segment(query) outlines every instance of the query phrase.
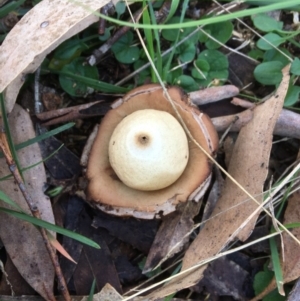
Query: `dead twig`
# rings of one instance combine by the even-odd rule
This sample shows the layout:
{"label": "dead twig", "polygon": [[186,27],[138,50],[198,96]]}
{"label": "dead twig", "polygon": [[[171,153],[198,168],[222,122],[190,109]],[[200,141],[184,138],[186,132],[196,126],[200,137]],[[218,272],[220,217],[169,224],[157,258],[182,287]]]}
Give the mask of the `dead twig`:
{"label": "dead twig", "polygon": [[[274,135],[293,138],[300,139],[300,114],[283,108],[276,123],[274,131]],[[213,122],[216,127],[218,131],[223,131],[232,121],[233,115],[223,117],[213,118]],[[231,102],[232,104],[240,106],[244,108],[250,109],[255,108],[256,104],[246,100],[234,97]],[[249,110],[243,112],[233,116],[238,116],[240,121],[235,126],[231,131],[239,131],[242,126],[244,125],[248,118],[250,118],[250,113],[243,113]]]}
{"label": "dead twig", "polygon": [[214,102],[228,98],[231,98],[239,94],[239,90],[236,86],[232,85],[224,85],[226,86],[217,87],[213,87],[206,89],[196,91],[189,93],[189,97],[191,102],[197,105],[202,105]]}
{"label": "dead twig", "polygon": [[70,107],[45,112],[36,114],[37,118],[42,122],[42,126],[48,126],[56,124],[61,123],[67,122],[76,119],[89,118],[93,116],[105,115],[110,108],[108,103],[104,103],[100,100],[86,104]]}

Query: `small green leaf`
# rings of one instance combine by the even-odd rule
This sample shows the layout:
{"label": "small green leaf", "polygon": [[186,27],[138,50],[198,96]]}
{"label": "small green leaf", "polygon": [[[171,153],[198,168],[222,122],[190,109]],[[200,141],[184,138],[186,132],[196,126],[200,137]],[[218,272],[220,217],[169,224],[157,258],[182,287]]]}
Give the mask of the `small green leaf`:
{"label": "small green leaf", "polygon": [[180,61],[183,62],[189,62],[193,60],[195,56],[196,52],[196,48],[194,43],[189,42],[185,42],[178,47],[180,55],[179,56]]}
{"label": "small green leaf", "polygon": [[174,84],[178,85],[184,89],[187,92],[195,91],[199,89],[199,86],[192,77],[185,75],[180,75],[174,82]]}
{"label": "small green leaf", "polygon": [[225,44],[230,38],[232,36],[233,26],[231,21],[225,21],[227,22],[222,22],[208,25],[204,27],[204,30],[208,32],[211,36],[220,42],[220,43],[215,42],[214,40],[208,39],[208,40],[205,44],[208,49],[216,49],[221,47],[221,44]]}
{"label": "small green leaf", "polygon": [[[282,37],[275,33],[267,33],[263,38],[265,39],[260,38],[257,42],[257,47],[263,50],[268,50],[278,46],[284,42],[285,42],[285,38],[284,40]],[[270,43],[272,44],[269,44]]]}
{"label": "small green leaf", "polygon": [[75,58],[77,54],[82,52],[83,50],[87,50],[88,48],[88,46],[84,43],[81,42],[80,39],[76,38],[68,40],[67,40],[57,47],[54,53],[54,58],[62,60],[71,59]]}
{"label": "small green leaf", "polygon": [[299,58],[295,58],[293,62],[292,63],[290,71],[293,74],[299,76],[300,74],[300,62]]}
{"label": "small green leaf", "polygon": [[174,69],[169,72],[168,72],[166,81],[169,83],[176,85],[177,84],[176,82],[177,78],[181,76],[182,74],[183,76],[183,69],[181,68],[176,68]]}
{"label": "small green leaf", "polygon": [[[221,83],[227,80],[228,76],[228,69],[229,65],[227,57],[222,53],[216,50],[205,50],[199,54],[198,58],[195,62],[195,66],[192,70],[192,76],[197,79],[197,78],[200,80],[195,80],[202,86],[206,86],[212,83],[212,81],[217,80]],[[198,69],[202,71],[205,70],[204,74],[206,78],[202,76]]]}
{"label": "small green leaf", "polygon": [[192,75],[194,78],[201,79],[206,79],[209,71],[210,70],[210,66],[208,62],[206,60],[200,59],[199,58],[194,62],[195,68],[192,69]]}
{"label": "small green leaf", "polygon": [[[263,61],[265,62],[272,61],[280,61],[284,66],[288,64],[290,62],[288,58],[289,57],[291,57],[291,55],[288,51],[287,49],[279,47],[280,53],[278,50],[274,48],[266,51],[263,57]],[[286,53],[286,56],[285,56],[280,52]]]}
{"label": "small green leaf", "polygon": [[264,54],[265,53],[261,50],[256,48],[248,52],[248,56],[249,56],[254,59],[256,60],[261,59],[263,58]]}
{"label": "small green leaf", "polygon": [[[264,271],[259,272],[255,275],[254,280],[253,286],[255,293],[255,295],[257,295],[263,291],[268,285],[271,281],[274,276],[274,272],[268,270],[267,265],[266,263],[264,266]],[[266,301],[284,301],[287,297],[279,295],[278,291],[275,289],[261,300]]]}
{"label": "small green leaf", "polygon": [[209,34],[210,34],[210,30],[208,28],[204,31],[206,32],[200,31],[198,37],[200,43],[206,43],[209,39],[209,38],[205,33],[205,32]]}
{"label": "small green leaf", "polygon": [[282,30],[283,26],[283,22],[280,22],[271,17],[266,14],[260,14],[252,17],[253,22],[255,27],[260,30],[264,32],[269,32],[277,30]]}
{"label": "small green leaf", "polygon": [[274,275],[275,274],[271,271],[266,269],[264,271],[258,272],[255,276],[253,286],[256,295],[257,295],[262,292],[272,279]]}
{"label": "small green leaf", "polygon": [[287,94],[285,98],[284,105],[286,107],[290,107],[294,105],[298,102],[299,102],[300,87],[298,86],[294,86],[291,82],[290,85],[288,89]]}
{"label": "small green leaf", "polygon": [[[87,64],[84,58],[79,57],[71,62],[71,63],[66,65],[62,68],[62,72],[73,73],[73,74],[83,76],[83,77],[96,80],[99,76],[98,75],[98,71],[96,66],[91,66]],[[72,96],[79,97],[85,96],[92,91],[90,87],[84,83],[70,77],[63,75],[65,74],[60,74],[59,79],[61,86],[66,92]]]}
{"label": "small green leaf", "polygon": [[49,64],[49,68],[57,70],[59,70],[65,65],[69,63],[74,59],[80,56],[82,52],[83,51],[88,49],[88,46],[84,43],[82,43],[77,37],[66,41],[57,47]]}
{"label": "small green leaf", "polygon": [[102,41],[107,41],[111,36],[110,29],[112,28],[105,28],[105,31],[103,35],[99,35],[99,40]]}
{"label": "small green leaf", "polygon": [[275,289],[266,296],[264,297],[262,301],[287,301],[286,296],[283,296],[279,294],[277,289]]}
{"label": "small green leaf", "polygon": [[115,6],[115,10],[117,14],[117,19],[119,19],[121,15],[125,12],[126,8],[126,3],[123,1],[118,1]]}
{"label": "small green leaf", "polygon": [[[148,66],[148,68],[141,70],[143,71],[138,72],[135,78],[136,82],[141,85],[148,79],[151,78],[150,68]],[[145,65],[148,62],[145,60],[140,59],[134,63],[133,66],[134,70],[136,70]]]}
{"label": "small green leaf", "polygon": [[136,46],[132,46],[133,40],[133,36],[132,32],[129,31],[121,37],[111,48],[117,60],[122,63],[127,64],[133,63],[139,59],[140,52],[138,47]]}
{"label": "small green leaf", "polygon": [[267,85],[276,85],[280,83],[282,79],[282,73],[281,71],[283,67],[282,63],[278,61],[271,61],[273,62],[268,62],[262,63],[255,68],[254,72],[254,76],[256,80],[262,84]]}
{"label": "small green leaf", "polygon": [[[166,29],[162,30],[162,37],[168,41],[174,42],[176,40],[179,30],[179,40],[183,39],[185,37],[190,34],[190,33],[196,29],[196,27],[187,27],[189,28],[175,29]],[[180,17],[172,17],[167,24],[178,24],[180,21]],[[190,41],[195,41],[198,39],[198,35],[196,34],[191,37]],[[183,23],[184,22],[188,22],[192,20],[188,19],[184,19]]]}

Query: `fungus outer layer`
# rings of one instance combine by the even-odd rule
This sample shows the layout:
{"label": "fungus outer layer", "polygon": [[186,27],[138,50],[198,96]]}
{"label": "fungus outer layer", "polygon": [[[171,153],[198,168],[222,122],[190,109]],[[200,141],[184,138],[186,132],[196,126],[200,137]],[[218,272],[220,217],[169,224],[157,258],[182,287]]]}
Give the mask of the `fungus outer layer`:
{"label": "fungus outer layer", "polygon": [[[109,213],[117,215],[129,215],[137,217],[150,219],[156,216],[165,215],[176,210],[176,205],[181,202],[192,200],[198,201],[205,191],[210,181],[212,164],[206,156],[195,144],[188,136],[189,154],[189,160],[181,176],[172,184],[165,188],[151,191],[142,191],[127,186],[120,180],[110,164],[108,151],[109,147],[109,142],[114,131],[117,126],[125,117],[138,110],[151,109],[163,111],[167,112],[172,115],[178,120],[176,113],[167,99],[161,86],[154,84],[139,87],[131,91],[123,97],[121,104],[109,111],[103,119],[100,125],[97,136],[91,150],[87,168],[87,175],[89,182],[87,192],[88,201],[100,209]],[[195,107],[190,104],[187,97],[179,87],[169,87],[168,92],[181,116],[195,140],[209,153],[214,155],[218,145],[218,136],[209,118]]]}
{"label": "fungus outer layer", "polygon": [[166,112],[150,109],[139,110],[127,116],[118,124],[113,133],[109,145],[109,160],[112,167],[121,181],[129,187],[139,190],[158,190],[166,187],[174,183],[182,174],[187,164],[189,154],[187,137],[180,123],[170,114]]}

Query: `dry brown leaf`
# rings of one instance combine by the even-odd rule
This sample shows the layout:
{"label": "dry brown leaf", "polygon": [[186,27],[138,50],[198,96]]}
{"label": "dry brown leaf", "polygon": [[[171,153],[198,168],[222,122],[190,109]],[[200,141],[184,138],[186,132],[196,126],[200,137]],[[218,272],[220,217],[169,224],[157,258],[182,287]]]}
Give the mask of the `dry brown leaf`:
{"label": "dry brown leaf", "polygon": [[66,0],[44,0],[39,3],[30,10],[16,25],[7,36],[0,48],[0,92],[4,92],[7,113],[11,112],[20,88],[24,82],[24,76],[29,73],[33,73],[40,65],[48,53],[49,53],[64,41],[87,27],[98,20],[98,17],[91,12],[95,11],[99,11],[100,8],[109,2],[109,0],[91,0],[79,1],[84,7],[74,1]]}
{"label": "dry brown leaf", "polygon": [[[244,188],[260,202],[262,201],[263,185],[267,175],[269,158],[272,142],[273,132],[275,124],[283,105],[289,82],[289,66],[283,69],[283,79],[274,96],[263,104],[255,108],[253,119],[241,130],[236,143],[228,171]],[[182,271],[195,265],[201,261],[209,258],[217,254],[231,241],[236,238],[244,241],[251,233],[257,217],[258,212],[246,225],[242,226],[248,218],[258,206],[253,200],[244,201],[249,197],[229,179],[227,178],[225,183],[225,187],[215,209],[212,214],[213,218],[209,220],[199,234],[185,254]],[[148,296],[149,300],[154,300],[161,297],[166,296],[174,292],[193,285],[203,277],[205,265],[190,272],[185,273],[163,287],[155,291]]]}
{"label": "dry brown leaf", "polygon": [[202,203],[202,201],[197,202],[189,202],[181,204],[178,206],[176,211],[168,215],[164,218],[156,235],[154,241],[148,254],[146,262],[143,271],[144,274],[149,272],[156,268],[156,267],[175,254],[182,250],[184,246],[189,240],[189,234],[193,231],[194,223],[193,218],[198,214]]}
{"label": "dry brown leaf", "polygon": [[[101,292],[98,293],[93,296],[93,301],[104,301],[102,300],[109,301],[122,301],[123,299],[121,295],[108,283],[102,288]],[[88,299],[88,297],[83,297],[81,301],[87,301]]]}
{"label": "dry brown leaf", "polygon": [[203,214],[201,219],[201,223],[200,230],[204,227],[206,219],[207,220],[208,220],[212,213],[220,197],[222,191],[224,187],[224,179],[220,170],[219,169],[214,167],[213,170],[214,176],[215,178],[212,186],[210,189],[204,209]]}
{"label": "dry brown leaf", "polygon": [[[10,216],[4,213],[0,213],[0,236],[10,257],[20,273],[27,282],[40,294],[45,298],[52,295],[54,275],[54,270],[41,235],[37,228],[30,224]],[[43,187],[46,181],[46,177],[43,164],[39,164],[23,173],[27,189],[40,211],[42,219],[54,224],[54,219],[49,198],[43,194]],[[15,106],[9,117],[9,124],[14,143],[18,144],[34,137],[35,133],[29,114],[18,105]],[[6,194],[28,213],[29,211],[27,204],[12,177],[7,180],[0,182],[0,189]],[[17,152],[22,168],[27,167],[42,160],[38,144],[34,144]],[[9,174],[9,170],[4,158],[0,159],[0,176],[1,178]],[[2,207],[9,207],[4,202],[0,202]]]}
{"label": "dry brown leaf", "polygon": [[297,301],[299,300],[300,290],[300,280],[299,278],[296,282],[296,283],[293,288],[288,297],[287,301]]}
{"label": "dry brown leaf", "polygon": [[[282,267],[283,273],[284,283],[292,281],[300,277],[300,259],[299,255],[300,251],[300,246],[288,233],[284,232],[282,235],[284,247],[284,254],[285,260],[282,264],[283,268]],[[284,223],[285,224],[295,223],[299,223],[300,219],[299,203],[300,201],[300,192],[298,189],[288,200],[288,205],[285,212]],[[291,230],[291,231],[298,240],[300,239],[300,228],[295,228]]]}
{"label": "dry brown leaf", "polygon": [[7,257],[4,270],[1,269],[2,275],[0,283],[0,295],[11,295],[14,293],[16,297],[17,296],[24,295],[34,295],[35,293],[34,289],[24,280],[12,262],[9,256],[7,256]]}

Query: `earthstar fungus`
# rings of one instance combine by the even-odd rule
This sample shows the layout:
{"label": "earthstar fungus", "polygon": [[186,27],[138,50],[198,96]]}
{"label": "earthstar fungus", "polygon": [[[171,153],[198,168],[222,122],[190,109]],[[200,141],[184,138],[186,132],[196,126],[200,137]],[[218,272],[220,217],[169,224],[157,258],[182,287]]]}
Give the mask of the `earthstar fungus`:
{"label": "earthstar fungus", "polygon": [[[206,156],[184,132],[178,120],[176,113],[167,99],[161,86],[156,84],[151,84],[136,88],[128,93],[116,103],[113,109],[108,112],[101,122],[98,132],[90,153],[87,169],[87,177],[89,181],[87,192],[88,201],[107,213],[124,216],[133,216],[138,218],[149,219],[170,213],[176,210],[176,204],[192,200],[198,201],[203,195],[210,182],[212,164]],[[195,140],[209,153],[213,156],[218,146],[218,136],[209,118],[188,102],[188,98],[179,87],[168,87],[168,92],[178,111]],[[131,119],[135,120],[132,124]]]}
{"label": "earthstar fungus", "polygon": [[109,143],[109,160],[112,167],[121,181],[126,185],[134,189],[147,191],[162,189],[174,183],[182,174],[187,164],[189,155],[188,141],[185,132],[177,119],[167,112],[149,109],[135,111],[127,116],[118,124],[113,133]]}

